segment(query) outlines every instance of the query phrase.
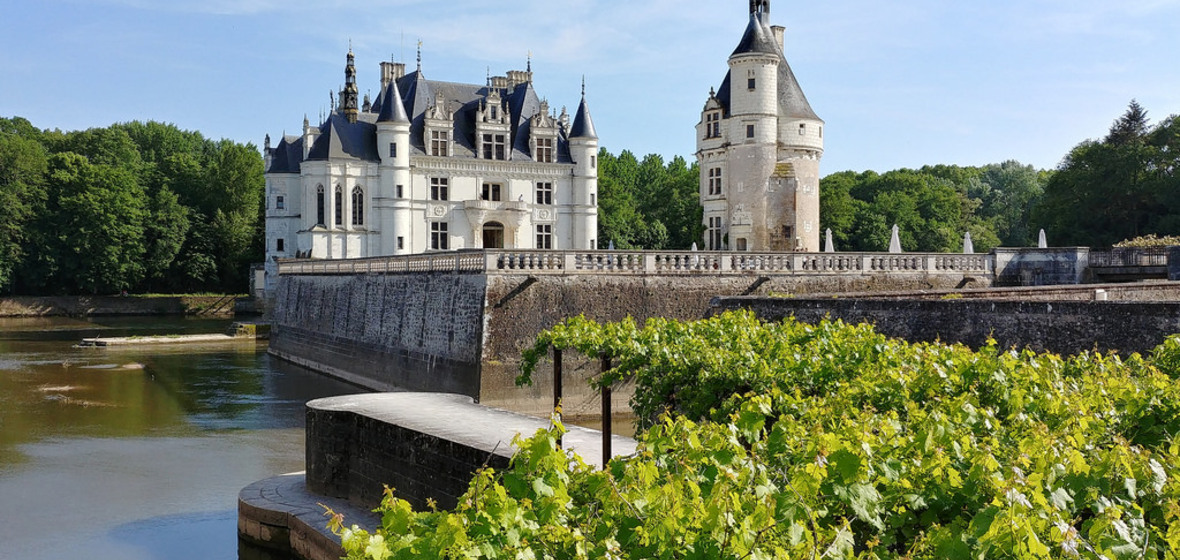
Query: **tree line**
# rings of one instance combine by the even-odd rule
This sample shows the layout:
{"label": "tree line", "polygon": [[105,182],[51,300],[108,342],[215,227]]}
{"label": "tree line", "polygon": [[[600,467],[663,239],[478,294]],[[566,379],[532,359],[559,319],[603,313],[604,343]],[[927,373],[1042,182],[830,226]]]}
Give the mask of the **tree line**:
{"label": "tree line", "polygon": [[243,292],[247,290],[249,264],[263,259],[263,160],[255,145],[207,139],[199,133],[156,122],[134,122],[70,132],[38,129],[24,118],[0,118],[0,218],[0,293],[43,294],[98,294],[123,292]]}
{"label": "tree line", "polygon": [[[20,117],[0,120],[0,257],[0,293],[45,294],[110,293],[122,290],[172,292],[245,292],[249,264],[264,259],[263,161],[255,145],[209,140],[198,133],[155,122],[132,122],[74,132],[40,130]],[[963,234],[970,231],[976,251],[1034,245],[1038,231],[1045,228],[1053,245],[1110,246],[1126,239],[1164,237],[1180,232],[1180,117],[1171,116],[1152,126],[1144,108],[1133,101],[1103,139],[1082,141],[1050,172],[1012,161],[975,167],[937,165],[884,172],[837,172],[821,179],[821,229],[831,228],[837,251],[885,251],[893,223],[899,225],[902,248],[907,251],[954,252],[963,250]],[[602,148],[599,158],[599,249],[687,249],[703,238],[698,166],[678,156],[669,161],[653,153],[640,159],[625,149],[616,156]]]}
{"label": "tree line", "polygon": [[[1103,140],[1087,140],[1074,147],[1055,170],[1043,170],[1014,161],[978,166],[930,165],[917,169],[832,173],[821,180],[821,229],[831,228],[836,249],[842,251],[887,251],[893,225],[897,223],[903,251],[961,252],[965,233],[971,233],[975,249],[982,252],[998,246],[1018,247],[1036,245],[1039,229],[1045,229],[1052,245],[1106,247],[1126,240],[1180,234],[1180,117],[1171,116],[1152,126],[1143,107],[1133,100]],[[699,167],[678,157],[667,163],[657,154],[639,159],[626,149],[616,156],[603,149],[600,153],[599,248],[614,246],[621,249],[686,249],[703,238],[702,211],[699,201]]]}

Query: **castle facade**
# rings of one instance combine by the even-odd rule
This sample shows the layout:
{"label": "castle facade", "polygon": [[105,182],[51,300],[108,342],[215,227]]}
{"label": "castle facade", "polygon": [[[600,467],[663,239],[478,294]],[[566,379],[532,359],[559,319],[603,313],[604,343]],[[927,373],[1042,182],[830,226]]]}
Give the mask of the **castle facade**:
{"label": "castle facade", "polygon": [[398,255],[469,248],[594,249],[597,243],[597,167],[598,141],[584,94],[572,122],[564,107],[559,115],[534,91],[532,69],[489,78],[484,85],[426,80],[419,53],[417,70],[406,74],[404,63],[382,62],[379,96],[359,100],[354,56],[350,49],[345,68],[345,84],[329,116],[316,126],[304,119],[302,135],[284,137],[272,148],[268,135],[265,147],[267,270],[270,285],[277,276],[276,258],[340,259]]}
{"label": "castle facade", "polygon": [[761,251],[820,251],[819,212],[819,165],[823,152],[823,122],[812,110],[784,55],[784,28],[770,25],[770,0],[751,0],[748,27],[728,60],[729,70],[718,89],[711,91],[697,126],[697,155],[700,171],[700,199],[704,209],[705,245],[706,250]]}

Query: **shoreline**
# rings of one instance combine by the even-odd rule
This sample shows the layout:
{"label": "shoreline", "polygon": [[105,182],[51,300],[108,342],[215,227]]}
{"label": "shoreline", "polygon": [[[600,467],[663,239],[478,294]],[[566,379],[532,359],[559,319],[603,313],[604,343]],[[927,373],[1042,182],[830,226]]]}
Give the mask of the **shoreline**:
{"label": "shoreline", "polygon": [[254,298],[236,295],[197,296],[178,295],[153,297],[133,296],[20,296],[0,297],[0,318],[43,317],[141,316],[162,315],[174,315],[220,317],[232,317],[239,314],[246,315],[260,315],[260,308]]}

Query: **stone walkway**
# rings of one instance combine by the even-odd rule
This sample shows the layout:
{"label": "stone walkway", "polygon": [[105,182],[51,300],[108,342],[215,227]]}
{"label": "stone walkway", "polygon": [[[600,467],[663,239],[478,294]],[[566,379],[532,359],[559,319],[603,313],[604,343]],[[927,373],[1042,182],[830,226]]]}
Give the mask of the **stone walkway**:
{"label": "stone walkway", "polygon": [[344,555],[338,538],[327,529],[328,519],[323,505],[344,516],[346,526],[357,525],[371,531],[379,525],[380,517],[370,510],[350,504],[347,500],[329,498],[312,494],[306,489],[304,472],[298,472],[265,479],[249,485],[240,492],[238,528],[239,535],[256,545],[282,552],[291,552],[299,558],[310,560],[336,560]]}

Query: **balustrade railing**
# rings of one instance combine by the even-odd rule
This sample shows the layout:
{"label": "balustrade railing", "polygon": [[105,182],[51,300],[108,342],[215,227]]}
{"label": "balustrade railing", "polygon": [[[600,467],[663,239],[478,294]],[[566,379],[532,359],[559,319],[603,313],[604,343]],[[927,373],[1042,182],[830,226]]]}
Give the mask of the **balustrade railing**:
{"label": "balustrade railing", "polygon": [[752,253],[692,251],[612,251],[492,250],[469,250],[349,260],[292,260],[279,262],[279,274],[286,275],[396,274],[442,272],[473,274],[640,274],[663,275],[755,274],[844,274],[885,273],[991,273],[994,267],[993,255],[930,254],[926,253],[891,254],[879,253]]}
{"label": "balustrade railing", "polygon": [[1091,250],[1089,254],[1089,263],[1090,267],[1113,268],[1156,267],[1167,266],[1169,249],[1165,247],[1157,248],[1119,248],[1103,251],[1097,251]]}

